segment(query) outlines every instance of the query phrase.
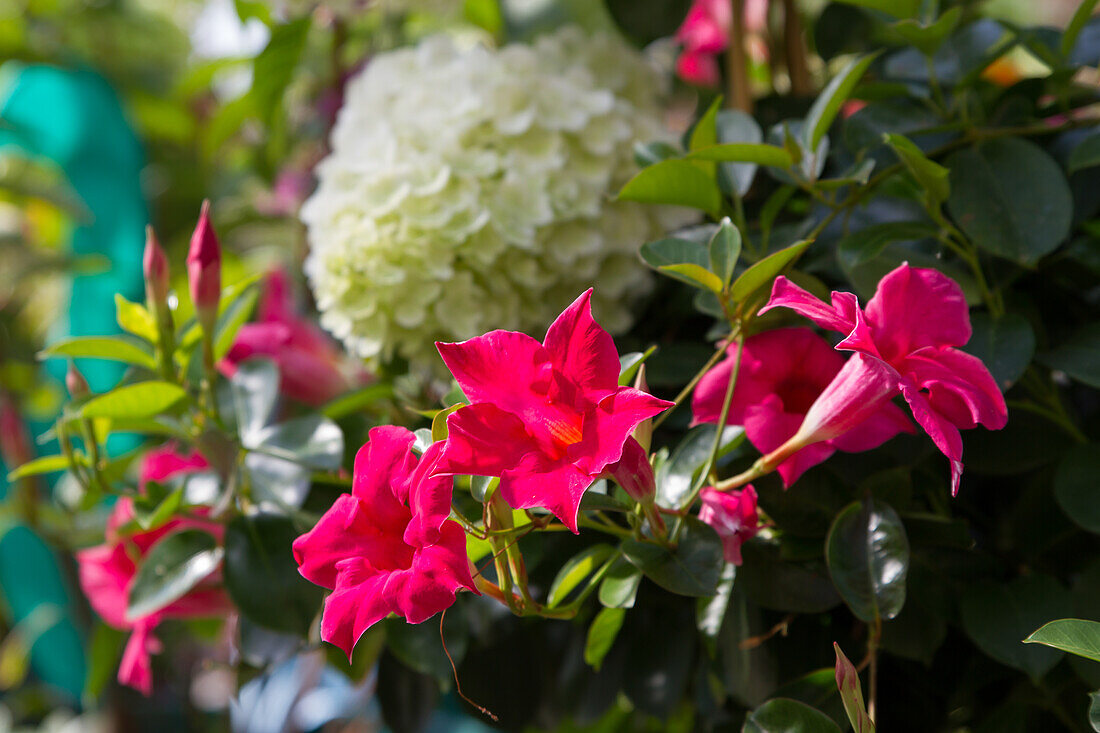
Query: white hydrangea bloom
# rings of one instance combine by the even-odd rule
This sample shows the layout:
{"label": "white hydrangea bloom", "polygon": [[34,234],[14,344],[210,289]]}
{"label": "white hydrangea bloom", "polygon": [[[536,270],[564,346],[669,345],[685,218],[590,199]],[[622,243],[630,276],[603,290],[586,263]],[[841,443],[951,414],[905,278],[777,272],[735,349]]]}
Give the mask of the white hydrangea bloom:
{"label": "white hydrangea bloom", "polygon": [[633,143],[667,136],[658,104],[660,78],[639,54],[612,36],[589,37],[573,27],[540,38],[532,45],[462,49],[446,36],[431,37],[417,46],[379,55],[350,84],[332,138],[332,154],[318,165],[319,188],[301,209],[312,249],[305,266],[325,326],[364,358],[401,356],[419,364],[438,361],[432,342],[463,340],[497,328],[541,333],[559,312],[585,289],[594,285],[596,316],[608,330],[623,331],[632,324],[632,305],[651,288],[651,277],[636,255],[639,244],[685,221],[686,212],[613,201],[614,192],[634,173]]}

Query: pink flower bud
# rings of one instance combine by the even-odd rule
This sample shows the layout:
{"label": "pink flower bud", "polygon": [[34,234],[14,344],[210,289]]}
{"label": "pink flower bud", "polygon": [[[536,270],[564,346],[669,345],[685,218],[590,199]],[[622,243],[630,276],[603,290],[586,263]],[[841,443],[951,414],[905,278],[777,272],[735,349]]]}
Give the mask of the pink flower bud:
{"label": "pink flower bud", "polygon": [[146,242],[143,260],[143,269],[147,298],[150,307],[156,308],[166,303],[169,286],[169,266],[166,254],[160,244],[151,225],[146,226]]}
{"label": "pink flower bud", "polygon": [[189,252],[186,259],[191,297],[199,320],[208,331],[212,328],[216,318],[221,288],[220,276],[221,272],[221,254],[218,240],[209,219],[209,199],[203,202],[199,220],[191,239]]}
{"label": "pink flower bud", "polygon": [[90,396],[91,392],[89,384],[77,368],[74,362],[70,360],[68,368],[65,377],[66,388],[73,399],[81,399]]}
{"label": "pink flower bud", "polygon": [[631,437],[624,445],[622,456],[620,460],[608,467],[608,472],[633,500],[640,502],[647,503],[653,500],[656,491],[655,476],[646,452],[638,442]]}

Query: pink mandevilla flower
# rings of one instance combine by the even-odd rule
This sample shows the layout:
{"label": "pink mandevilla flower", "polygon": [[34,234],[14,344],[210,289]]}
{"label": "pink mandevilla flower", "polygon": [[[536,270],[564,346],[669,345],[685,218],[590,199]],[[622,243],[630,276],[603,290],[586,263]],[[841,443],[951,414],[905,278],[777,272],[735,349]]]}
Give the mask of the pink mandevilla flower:
{"label": "pink mandevilla flower", "polygon": [[311,531],[299,537],[292,546],[301,574],[312,583],[334,590],[325,601],[321,625],[321,638],[343,649],[350,659],[354,645],[367,629],[393,612],[406,618],[409,623],[420,623],[453,604],[456,592],[463,587],[476,593],[466,553],[465,533],[458,523],[448,518],[451,508],[452,478],[432,475],[444,443],[433,444],[418,461],[412,451],[415,436],[405,428],[387,426],[373,428],[355,460],[352,494],[342,494]]}
{"label": "pink mandevilla flower", "polygon": [[142,558],[160,541],[172,533],[187,529],[198,529],[208,532],[221,541],[223,529],[220,524],[187,518],[175,519],[155,529],[127,534],[121,530],[135,517],[132,502],[128,497],[117,501],[107,524],[106,543],[76,552],[80,584],[92,607],[109,626],[132,632],[123,653],[118,673],[118,681],[149,695],[152,689],[151,655],[161,651],[161,644],[152,633],[163,619],[215,616],[225,613],[232,605],[220,586],[220,570],[214,570],[195,587],[183,596],[157,611],[136,619],[127,618],[130,591],[137,571],[136,559]]}
{"label": "pink mandevilla flower", "polygon": [[578,508],[585,489],[624,457],[624,448],[638,424],[673,405],[637,389],[618,385],[620,362],[612,337],[592,319],[589,289],[570,305],[550,326],[542,343],[523,333],[498,330],[461,343],[436,343],[440,354],[471,404],[448,416],[449,439],[441,461],[441,472],[500,477],[500,493],[512,508],[546,507],[576,533]]}
{"label": "pink mandevilla flower", "polygon": [[209,463],[198,451],[184,452],[174,443],[169,442],[147,452],[143,458],[139,479],[139,484],[143,492],[148,481],[162,482],[175,477],[203,471],[209,468]]}
{"label": "pink mandevilla flower", "polygon": [[721,491],[708,487],[703,489],[700,494],[702,503],[699,515],[699,519],[714,528],[722,541],[725,560],[735,565],[742,565],[741,548],[744,542],[756,535],[759,530],[759,517],[757,509],[757,494],[750,483],[738,491]]}
{"label": "pink mandevilla flower", "polygon": [[279,366],[282,392],[292,398],[313,406],[325,403],[348,389],[351,383],[341,368],[343,360],[340,350],[318,327],[295,311],[287,277],[283,271],[273,271],[266,276],[257,322],[243,325],[225,358],[218,365],[219,372],[231,378],[240,363],[252,357],[269,357]]}
{"label": "pink mandevilla flower", "polygon": [[[677,60],[677,74],[687,82],[702,86],[713,87],[718,85],[721,80],[717,57],[728,47],[733,16],[731,0],[695,0],[675,36],[683,48]],[[768,0],[747,0],[743,8],[745,29],[751,34],[758,34],[765,29],[767,21]],[[767,46],[756,35],[749,38],[754,58],[767,58]]]}
{"label": "pink mandevilla flower", "polygon": [[[845,361],[826,341],[807,328],[783,328],[762,333],[745,339],[737,379],[727,419],[727,424],[744,426],[747,439],[765,455],[778,448],[796,433],[813,403],[841,369]],[[862,422],[842,434],[802,448],[781,463],[777,469],[785,485],[789,487],[809,468],[824,461],[835,451],[858,452],[875,448],[901,432],[915,432],[901,408],[886,400]],[[694,393],[692,406],[695,423],[716,423],[719,418],[731,371],[736,359],[737,344],[730,344],[726,359],[704,375]]]}
{"label": "pink mandevilla flower", "polygon": [[799,430],[777,453],[796,450],[806,445],[840,436],[878,411],[885,402],[901,393],[917,421],[950,461],[952,493],[957,493],[963,467],[961,431],[981,424],[992,430],[1005,427],[1008,412],[1003,396],[982,360],[955,348],[966,344],[972,336],[968,308],[963,292],[955,282],[935,269],[911,268],[906,262],[885,276],[864,310],[860,308],[855,294],[834,291],[828,305],[782,276],[775,281],[770,300],[761,313],[776,307],[788,307],[818,325],[847,335],[835,348],[856,352],[810,408]]}

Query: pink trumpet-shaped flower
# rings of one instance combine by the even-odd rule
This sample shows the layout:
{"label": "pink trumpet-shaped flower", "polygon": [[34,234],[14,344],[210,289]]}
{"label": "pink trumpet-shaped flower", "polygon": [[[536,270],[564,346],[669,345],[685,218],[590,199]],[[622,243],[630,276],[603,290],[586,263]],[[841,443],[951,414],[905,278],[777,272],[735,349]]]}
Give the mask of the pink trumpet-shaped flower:
{"label": "pink trumpet-shaped flower", "polygon": [[968,309],[962,289],[952,280],[935,269],[911,268],[906,262],[885,276],[865,309],[861,310],[854,294],[834,291],[828,305],[782,276],[775,281],[770,301],[760,312],[777,307],[788,307],[822,327],[847,334],[836,348],[856,352],[812,405],[796,435],[779,450],[795,450],[818,441],[833,439],[865,420],[895,395],[902,393],[917,421],[951,462],[952,494],[957,493],[962,471],[962,444],[960,431],[981,424],[990,429],[1002,429],[1008,420],[1004,398],[982,360],[957,349],[972,337]]}
{"label": "pink trumpet-shaped flower", "polygon": [[219,372],[231,378],[240,363],[250,358],[260,356],[271,358],[279,367],[282,392],[294,399],[313,406],[321,405],[350,388],[351,382],[342,369],[343,355],[322,330],[296,312],[287,277],[283,271],[273,271],[265,277],[264,292],[258,311],[258,320],[241,327],[227,355],[218,365]]}
{"label": "pink trumpet-shaped flower", "polygon": [[[675,36],[675,40],[681,44],[682,50],[677,60],[677,74],[687,82],[701,86],[714,87],[722,81],[717,58],[728,46],[733,17],[731,0],[695,0]],[[759,34],[766,28],[767,20],[768,0],[746,0],[743,10],[745,30],[751,34]],[[752,50],[755,58],[766,58],[766,43],[752,43]]]}
{"label": "pink trumpet-shaped flower", "polygon": [[409,623],[420,623],[453,604],[456,592],[463,587],[476,593],[466,554],[465,532],[458,523],[450,519],[452,478],[432,475],[444,443],[433,444],[418,461],[411,449],[416,437],[405,428],[386,426],[373,428],[355,460],[352,494],[342,494],[311,531],[294,540],[293,553],[302,575],[312,583],[334,590],[325,600],[321,626],[321,638],[341,648],[350,659],[354,645],[367,629],[393,612],[406,618]]}
{"label": "pink trumpet-shaped flower", "polygon": [[625,445],[638,424],[673,405],[637,389],[618,385],[620,362],[612,337],[592,319],[589,289],[570,305],[551,325],[542,344],[524,333],[497,331],[460,343],[437,343],[438,350],[471,404],[448,416],[449,436],[439,470],[450,473],[500,477],[500,493],[512,508],[546,507],[576,533],[577,512],[583,493],[594,480],[623,458]]}
{"label": "pink trumpet-shaped flower", "polygon": [[741,548],[744,542],[756,535],[760,528],[757,507],[757,495],[752,485],[744,485],[741,490],[724,492],[708,487],[699,492],[702,503],[699,515],[699,519],[714,528],[722,541],[725,560],[735,565],[742,565]]}
{"label": "pink trumpet-shaped flower", "polygon": [[[807,328],[784,328],[757,334],[745,340],[727,424],[744,426],[747,438],[761,453],[768,454],[781,446],[797,432],[810,408],[846,362],[826,341]],[[832,438],[803,447],[780,463],[777,470],[788,488],[809,468],[824,461],[836,450],[859,452],[877,447],[900,432],[915,432],[901,408],[886,400],[865,420],[851,429]],[[727,358],[704,375],[694,393],[692,406],[695,423],[716,423],[719,418],[728,383],[736,358],[736,343],[727,348]]]}
{"label": "pink trumpet-shaped flower", "polygon": [[151,614],[135,619],[127,618],[130,590],[137,571],[137,560],[143,557],[161,540],[172,533],[187,529],[200,529],[214,535],[220,542],[224,530],[220,524],[192,519],[175,519],[155,529],[127,534],[121,531],[134,517],[132,501],[123,497],[117,502],[107,523],[106,543],[76,552],[80,584],[92,607],[109,626],[132,631],[123,654],[118,674],[118,681],[149,695],[152,689],[151,655],[160,652],[161,645],[152,632],[162,620],[172,618],[189,618],[221,615],[232,606],[220,586],[220,570],[215,570],[185,595]]}

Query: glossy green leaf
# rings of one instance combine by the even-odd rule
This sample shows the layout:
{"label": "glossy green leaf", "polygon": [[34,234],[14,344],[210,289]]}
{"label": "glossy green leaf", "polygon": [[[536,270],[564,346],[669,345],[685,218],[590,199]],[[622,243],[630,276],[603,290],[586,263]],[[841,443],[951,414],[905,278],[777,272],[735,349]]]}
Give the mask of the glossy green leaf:
{"label": "glossy green leaf", "polygon": [[858,673],[853,665],[843,652],[838,644],[833,642],[836,658],[835,673],[836,683],[842,699],[846,713],[852,725],[854,733],[874,733],[875,726],[866,710]]}
{"label": "glossy green leaf", "polygon": [[[161,526],[174,517],[182,503],[185,489],[182,485],[165,496],[158,502],[147,508],[139,506],[137,501],[134,506],[135,517],[140,527],[147,531]],[[148,482],[146,486],[148,491],[148,486],[154,482]]]}
{"label": "glossy green leaf", "polygon": [[626,612],[624,608],[612,607],[604,607],[599,611],[588,630],[584,651],[585,662],[599,672],[604,659],[614,643],[622,626]]}
{"label": "glossy green leaf", "polygon": [[901,20],[891,25],[891,29],[896,33],[906,42],[915,47],[928,57],[934,54],[959,23],[963,10],[959,7],[954,7],[949,9],[933,22],[926,25],[912,19]]}
{"label": "glossy green leaf", "polygon": [[99,358],[133,364],[151,370],[156,369],[156,362],[152,352],[147,345],[131,337],[119,336],[113,337],[101,336],[71,338],[49,345],[41,352],[40,357]]}
{"label": "glossy green leaf", "polygon": [[[662,506],[675,507],[681,505],[691,491],[697,476],[709,457],[713,444],[716,426],[702,425],[691,429],[672,452],[668,460],[656,469],[657,501]],[[743,439],[744,429],[738,426],[726,426],[722,438],[722,447],[729,450]]]}
{"label": "glossy green leaf", "polygon": [[619,200],[637,201],[642,203],[678,205],[699,209],[717,218],[722,206],[722,195],[716,180],[690,161],[671,159],[656,163],[639,171],[621,190],[618,195]]}
{"label": "glossy green leaf", "polygon": [[910,557],[908,540],[901,519],[888,504],[868,498],[861,502],[852,503],[837,515],[826,539],[826,556],[830,574],[837,589],[849,607],[859,619],[870,622],[877,618],[892,619],[901,611],[905,601],[905,583]]}
{"label": "glossy green leaf", "polygon": [[628,386],[632,384],[638,371],[649,357],[656,351],[656,346],[651,346],[644,352],[631,352],[625,353],[620,356],[620,373],[618,382],[620,386]]}
{"label": "glossy green leaf", "polygon": [[279,368],[269,359],[249,359],[239,365],[230,382],[231,391],[238,424],[238,432],[246,446],[255,446],[261,443],[259,435],[272,419],[278,402],[280,382]]}
{"label": "glossy green leaf", "polygon": [[840,729],[833,720],[823,713],[803,703],[791,699],[775,698],[763,704],[749,714],[742,729],[742,733],[840,733]]}
{"label": "glossy green leaf", "polygon": [[[752,116],[742,111],[726,109],[719,112],[716,119],[718,144],[760,144],[763,139],[763,132],[760,126]],[[758,170],[758,162],[720,162],[718,167],[719,171],[719,184],[723,191],[744,197],[750,190]]]}
{"label": "glossy green leaf", "polygon": [[658,268],[659,271],[691,285],[716,293],[721,293],[723,284],[719,277],[707,269],[693,263],[681,263],[670,265],[664,265]]}
{"label": "glossy green leaf", "polygon": [[643,244],[640,250],[641,257],[648,265],[656,269],[664,266],[685,263],[692,263],[704,268],[709,266],[709,254],[706,247],[697,242],[685,239],[675,238],[667,238]]}
{"label": "glossy green leaf", "polygon": [[603,543],[590,546],[571,558],[562,566],[550,587],[548,595],[547,606],[553,608],[559,605],[588,577],[592,574],[614,554],[615,550],[612,546]]}
{"label": "glossy green leaf", "polygon": [[1044,575],[1035,574],[1018,578],[1006,584],[1000,584],[987,581],[970,584],[963,592],[960,605],[963,627],[968,635],[982,651],[1003,664],[1025,672],[1034,680],[1039,680],[1063,658],[1061,651],[1037,645],[1026,645],[1021,642],[1037,628],[1051,620],[1070,616],[1071,602],[1069,594],[1055,579]]}
{"label": "glossy green leaf", "polygon": [[804,148],[815,151],[843,105],[878,54],[874,53],[852,60],[846,67],[830,80],[812,105],[806,117],[802,131]]}
{"label": "glossy green leaf", "polygon": [[774,145],[762,143],[722,143],[694,150],[685,157],[692,159],[740,163],[750,163],[781,168],[789,168],[793,163],[791,156],[787,151],[780,147]]}
{"label": "glossy green leaf", "polygon": [[1076,146],[1070,154],[1067,167],[1070,173],[1100,165],[1100,133],[1086,138]]}
{"label": "glossy green leaf", "polygon": [[950,173],[951,192],[947,202],[949,212],[963,232],[982,249],[1025,265],[1031,265],[1058,247],[1069,234],[1073,209],[1072,195],[1064,174],[1053,158],[1032,142],[1016,138],[999,138],[953,154],[945,161]]}
{"label": "glossy green leaf", "polygon": [[186,391],[177,385],[162,381],[149,381],[120,387],[91,399],[82,406],[80,413],[83,417],[94,418],[145,418],[154,417],[169,410],[187,397]]}
{"label": "glossy green leaf", "polygon": [[982,360],[1004,392],[1025,372],[1034,355],[1036,342],[1034,333],[1027,319],[1017,314],[1007,313],[996,319],[985,313],[976,313],[971,318],[973,333],[970,341],[964,346],[964,350]]}
{"label": "glossy green leaf", "polygon": [[658,585],[674,593],[691,596],[709,596],[715,593],[723,562],[723,549],[717,534],[712,528],[693,517],[687,517],[676,548],[671,549],[649,542],[625,540],[621,548],[627,559]]}
{"label": "glossy green leaf", "polygon": [[735,227],[727,217],[721,221],[708,246],[709,254],[710,270],[720,279],[722,288],[726,287],[731,281],[737,261],[740,256],[742,243],[740,231]]}
{"label": "glossy green leaf", "polygon": [[738,567],[730,563],[726,563],[723,568],[718,583],[717,591],[713,597],[698,599],[696,607],[696,626],[703,638],[713,645],[721,630],[732,595]]}
{"label": "glossy green leaf", "polygon": [[151,343],[156,343],[158,339],[156,323],[152,315],[141,305],[129,301],[117,292],[115,296],[116,312],[116,318],[120,327],[133,335]]}
{"label": "glossy green leaf", "polygon": [[931,202],[937,206],[947,200],[950,194],[949,170],[928,158],[912,141],[900,134],[886,133],[884,139],[928,196]]}
{"label": "glossy green leaf", "polygon": [[736,279],[730,289],[730,296],[734,302],[744,302],[747,298],[758,290],[766,286],[770,287],[771,282],[799,257],[812,243],[808,240],[803,240],[771,254],[751,266]]}
{"label": "glossy green leaf", "polygon": [[693,152],[703,148],[714,146],[717,142],[717,115],[722,106],[722,98],[721,95],[715,98],[699,120],[692,131],[689,141],[688,150]]}
{"label": "glossy green leaf", "polygon": [[1100,622],[1070,618],[1051,621],[1040,628],[1024,639],[1024,643],[1042,644],[1072,654],[1096,661],[1100,661]]}
{"label": "glossy green leaf", "polygon": [[1100,447],[1094,444],[1076,445],[1067,452],[1059,463],[1053,481],[1055,498],[1068,517],[1081,527],[1091,532],[1100,534],[1100,471]]}
{"label": "glossy green leaf", "polygon": [[7,474],[8,482],[14,482],[25,477],[65,470],[69,468],[68,459],[63,455],[52,455],[39,457],[21,465]]}
{"label": "glossy green leaf", "polygon": [[225,546],[224,584],[231,598],[241,613],[259,626],[288,633],[305,634],[320,608],[322,590],[301,577],[291,550],[292,543],[302,532],[286,517],[269,514],[238,516],[231,521],[226,529]]}
{"label": "glossy green leaf", "polygon": [[1097,0],[1082,0],[1068,23],[1061,39],[1060,50],[1063,56],[1069,56],[1072,51],[1081,32],[1092,16],[1097,4]]}
{"label": "glossy green leaf", "polygon": [[1070,338],[1053,349],[1039,355],[1038,360],[1052,369],[1062,370],[1073,379],[1100,390],[1100,322],[1087,325],[1077,331]]}
{"label": "glossy green leaf", "polygon": [[188,529],[171,533],[153,545],[140,563],[129,591],[129,600],[126,615],[127,619],[133,621],[160,610],[182,597],[214,572],[222,559],[223,552],[211,534],[195,529]]}
{"label": "glossy green leaf", "polygon": [[598,600],[604,607],[625,608],[633,607],[642,576],[642,572],[624,558],[620,557],[611,566],[601,582],[598,592]]}
{"label": "glossy green leaf", "polygon": [[385,382],[377,382],[335,398],[321,408],[321,412],[327,417],[334,420],[339,420],[389,398],[393,397],[394,391],[392,384]]}
{"label": "glossy green leaf", "polygon": [[798,563],[781,559],[777,548],[750,541],[742,546],[743,564],[739,569],[738,584],[750,600],[763,607],[780,611],[799,613],[818,613],[831,609],[841,602],[834,585],[827,576],[825,568],[815,564]]}
{"label": "glossy green leaf", "polygon": [[215,330],[214,354],[216,361],[224,358],[229,351],[240,329],[250,316],[256,304],[259,294],[259,287],[253,284],[243,288],[239,294],[231,295],[227,292],[222,296],[230,298],[221,310],[216,323]]}

